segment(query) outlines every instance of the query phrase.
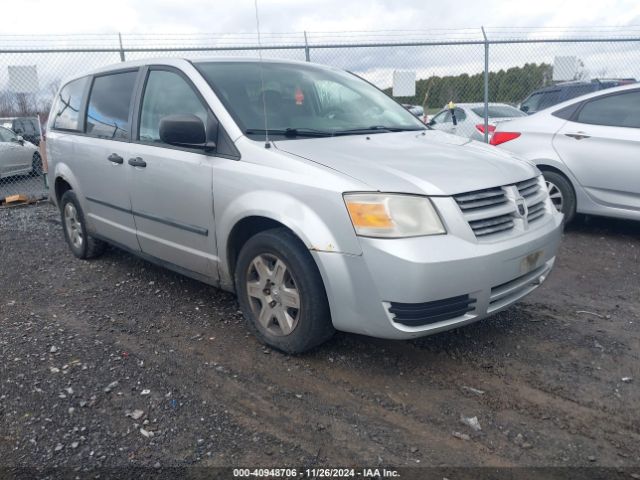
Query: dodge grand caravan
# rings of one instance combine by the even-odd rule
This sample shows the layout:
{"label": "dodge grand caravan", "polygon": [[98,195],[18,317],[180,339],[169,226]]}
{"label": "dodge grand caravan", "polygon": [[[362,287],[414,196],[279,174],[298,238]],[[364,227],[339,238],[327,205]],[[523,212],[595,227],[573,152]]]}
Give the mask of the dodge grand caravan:
{"label": "dodge grand caravan", "polygon": [[408,339],[468,324],[507,307],[542,284],[552,268],[560,239],[562,218],[550,202],[543,179],[535,166],[489,146],[429,129],[404,108],[358,76],[333,68],[305,63],[278,61],[151,59],[104,68],[67,82],[58,93],[50,116],[48,143],[53,202],[60,208],[65,238],[74,256],[85,259],[100,255],[107,243],[214,286],[235,292],[248,323],[261,341],[286,352],[302,352],[330,338],[334,329],[385,338]]}

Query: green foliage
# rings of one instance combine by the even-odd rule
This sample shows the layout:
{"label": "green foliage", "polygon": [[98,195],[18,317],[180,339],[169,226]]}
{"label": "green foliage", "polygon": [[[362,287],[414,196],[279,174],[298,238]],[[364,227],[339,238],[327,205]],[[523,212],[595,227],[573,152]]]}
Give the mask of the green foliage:
{"label": "green foliage", "polygon": [[[428,108],[441,108],[450,101],[457,103],[483,102],[484,82],[483,72],[474,75],[462,74],[457,76],[433,77],[417,80],[416,85],[416,95],[412,97],[400,97],[396,99],[402,103],[422,105],[425,93],[429,88]],[[489,101],[514,104],[524,100],[529,93],[548,84],[552,75],[552,66],[545,63],[538,64],[528,63],[521,67],[514,67],[489,73]],[[391,96],[392,89],[388,88],[384,91]]]}

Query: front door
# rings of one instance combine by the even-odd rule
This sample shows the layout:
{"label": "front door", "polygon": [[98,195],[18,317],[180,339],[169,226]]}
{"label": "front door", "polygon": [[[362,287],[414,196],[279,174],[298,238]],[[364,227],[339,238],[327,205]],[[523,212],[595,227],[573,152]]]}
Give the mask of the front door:
{"label": "front door", "polygon": [[10,130],[0,127],[0,175],[6,176],[14,174],[22,173],[31,168],[32,150],[25,146],[20,144],[16,135]]}
{"label": "front door", "polygon": [[553,145],[561,158],[594,200],[602,205],[619,208],[640,209],[640,100],[640,89],[603,96],[587,101],[580,109],[572,120],[567,121],[554,137]]}
{"label": "front door", "polygon": [[174,114],[192,114],[201,118],[206,125],[211,113],[189,80],[177,70],[166,67],[150,67],[140,102],[139,126],[136,143],[132,144],[132,153],[127,160],[127,167],[132,171],[131,186],[131,199],[139,243],[143,252],[174,265],[214,280],[218,278],[213,207],[213,166],[216,159],[199,150],[170,146],[161,141],[159,133],[160,122],[163,117]]}

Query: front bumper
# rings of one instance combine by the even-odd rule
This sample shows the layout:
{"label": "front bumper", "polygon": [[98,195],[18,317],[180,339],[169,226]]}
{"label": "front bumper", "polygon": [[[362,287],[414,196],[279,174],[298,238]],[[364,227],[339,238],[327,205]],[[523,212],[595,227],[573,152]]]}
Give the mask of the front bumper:
{"label": "front bumper", "polygon": [[[334,327],[339,330],[391,339],[407,339],[432,334],[476,321],[507,307],[539,286],[549,273],[554,263],[562,232],[562,215],[550,214],[535,229],[492,243],[484,243],[451,234],[438,236],[397,239],[360,238],[363,254],[357,255],[312,251],[323,278],[330,306]],[[416,326],[400,322],[389,310],[392,304],[419,304],[457,297],[467,295],[473,300],[469,310],[457,316]]]}

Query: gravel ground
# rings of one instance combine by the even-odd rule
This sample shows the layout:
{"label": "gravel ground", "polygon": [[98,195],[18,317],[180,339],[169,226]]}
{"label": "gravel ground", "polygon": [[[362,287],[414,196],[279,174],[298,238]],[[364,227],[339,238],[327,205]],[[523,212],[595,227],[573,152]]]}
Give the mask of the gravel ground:
{"label": "gravel ground", "polygon": [[[65,245],[57,211],[49,203],[28,207],[0,209],[0,456],[3,466],[54,467],[103,467],[368,465],[423,466],[525,466],[618,467],[626,479],[640,472],[640,277],[640,223],[600,219],[580,219],[567,230],[555,270],[541,288],[509,310],[468,327],[411,342],[385,341],[343,333],[308,355],[292,357],[264,348],[247,331],[233,296],[152,265],[114,248],[99,259],[87,262],[74,259]],[[477,417],[478,430],[463,422],[462,417]]]}

